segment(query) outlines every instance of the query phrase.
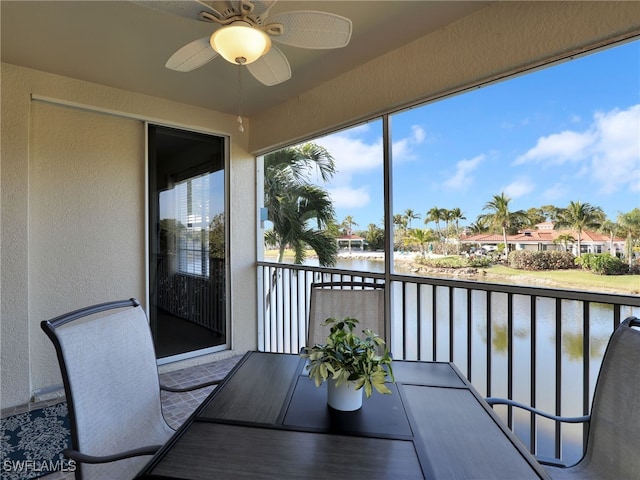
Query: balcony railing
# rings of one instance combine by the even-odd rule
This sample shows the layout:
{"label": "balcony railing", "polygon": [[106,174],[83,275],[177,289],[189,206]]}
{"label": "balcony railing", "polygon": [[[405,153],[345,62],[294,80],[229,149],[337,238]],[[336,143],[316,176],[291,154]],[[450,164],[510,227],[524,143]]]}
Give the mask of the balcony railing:
{"label": "balcony railing", "polygon": [[[594,388],[605,347],[611,332],[626,316],[640,316],[640,297],[635,296],[574,291],[393,274],[373,273],[264,262],[258,262],[259,347],[262,351],[296,353],[305,344],[309,303],[310,285],[315,282],[340,281],[387,282],[388,337],[394,359],[451,361],[455,363],[482,395],[511,398],[559,415],[578,416],[589,413]],[[496,411],[530,450],[534,454],[571,462],[580,459],[586,438],[586,426],[566,425],[514,411],[509,407],[496,407]]]}
{"label": "balcony railing", "polygon": [[226,325],[225,302],[225,265],[223,259],[209,258],[207,276],[181,272],[170,272],[165,261],[159,262],[156,274],[156,284],[153,292],[155,305],[173,315],[214,332],[224,335]]}

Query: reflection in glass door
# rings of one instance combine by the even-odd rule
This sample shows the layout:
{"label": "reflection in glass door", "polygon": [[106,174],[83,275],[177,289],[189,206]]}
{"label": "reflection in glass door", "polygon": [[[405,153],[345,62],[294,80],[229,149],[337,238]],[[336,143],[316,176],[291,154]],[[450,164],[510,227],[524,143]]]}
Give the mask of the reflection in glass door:
{"label": "reflection in glass door", "polygon": [[227,343],[225,246],[226,242],[225,201],[225,167],[224,138],[165,127],[149,125],[148,136],[149,166],[149,250],[150,299],[149,314],[157,356],[163,358],[216,347],[223,348]]}

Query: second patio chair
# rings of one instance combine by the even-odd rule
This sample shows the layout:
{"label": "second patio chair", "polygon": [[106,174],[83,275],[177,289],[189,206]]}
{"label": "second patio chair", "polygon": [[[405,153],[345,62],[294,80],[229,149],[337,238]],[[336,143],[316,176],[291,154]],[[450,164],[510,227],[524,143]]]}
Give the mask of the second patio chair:
{"label": "second patio chair", "polygon": [[640,331],[632,327],[640,327],[640,320],[634,317],[629,317],[618,326],[611,337],[604,355],[594,393],[590,415],[579,417],[559,417],[508,399],[486,398],[490,405],[503,404],[518,407],[557,421],[576,423],[589,422],[589,429],[585,453],[581,460],[573,466],[563,466],[558,462],[547,459],[539,458],[540,462],[549,465],[545,468],[554,479],[606,479],[629,480],[640,478],[640,456],[637,449],[640,444]]}
{"label": "second patio chair", "polygon": [[326,343],[326,339],[329,333],[329,328],[321,324],[328,318],[340,318],[349,317],[357,319],[359,323],[355,332],[360,335],[362,330],[370,329],[388,342],[385,327],[384,290],[384,284],[367,282],[325,282],[311,284],[310,306],[308,324],[307,346]]}

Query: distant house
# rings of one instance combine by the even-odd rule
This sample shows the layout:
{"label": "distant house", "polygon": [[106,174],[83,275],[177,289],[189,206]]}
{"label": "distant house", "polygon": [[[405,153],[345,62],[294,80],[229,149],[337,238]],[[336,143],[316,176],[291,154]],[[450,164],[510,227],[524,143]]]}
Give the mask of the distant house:
{"label": "distant house", "polygon": [[[553,222],[544,222],[536,225],[531,229],[525,229],[514,235],[508,235],[507,240],[511,249],[520,250],[550,250],[569,251],[577,256],[577,232],[569,229],[555,230]],[[581,247],[582,253],[609,253],[615,255],[624,251],[625,238],[616,237],[612,240],[610,236],[589,230],[583,230],[581,236]],[[479,248],[492,249],[503,242],[503,236],[498,234],[483,233],[479,234],[462,236],[459,242]]]}
{"label": "distant house", "polygon": [[336,238],[336,240],[338,245],[338,249],[344,248],[348,248],[349,253],[352,249],[352,245],[359,246],[359,250],[364,250],[365,243],[366,243],[364,238],[357,235],[351,234],[345,234]]}

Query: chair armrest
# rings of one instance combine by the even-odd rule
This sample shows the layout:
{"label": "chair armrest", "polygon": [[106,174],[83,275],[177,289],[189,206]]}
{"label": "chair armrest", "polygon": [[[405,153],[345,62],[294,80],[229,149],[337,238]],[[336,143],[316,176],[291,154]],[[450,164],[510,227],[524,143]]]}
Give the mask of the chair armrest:
{"label": "chair armrest", "polygon": [[74,449],[64,449],[62,452],[65,457],[81,463],[94,464],[98,464],[111,462],[138,456],[153,455],[160,449],[161,445],[154,445],[152,446],[148,446],[122,452],[115,454],[103,456],[96,456],[84,454]]}
{"label": "chair armrest", "polygon": [[575,417],[566,417],[554,415],[540,410],[536,408],[508,399],[492,397],[489,397],[485,399],[489,405],[502,404],[520,408],[544,417],[550,419],[567,423],[582,423],[590,421],[590,415]]}
{"label": "chair armrest", "polygon": [[217,379],[211,381],[198,384],[186,387],[173,387],[160,384],[160,389],[166,391],[176,393],[182,393],[191,391],[219,384],[223,379]]}
{"label": "chair armrest", "polygon": [[560,468],[568,468],[573,465],[562,462],[560,459],[548,457],[543,457],[536,455],[535,454],[535,459],[541,464],[555,467]]}

